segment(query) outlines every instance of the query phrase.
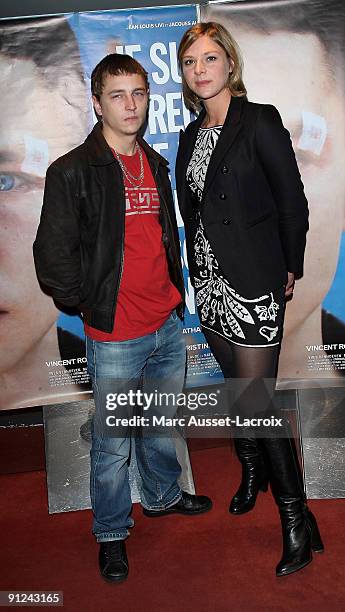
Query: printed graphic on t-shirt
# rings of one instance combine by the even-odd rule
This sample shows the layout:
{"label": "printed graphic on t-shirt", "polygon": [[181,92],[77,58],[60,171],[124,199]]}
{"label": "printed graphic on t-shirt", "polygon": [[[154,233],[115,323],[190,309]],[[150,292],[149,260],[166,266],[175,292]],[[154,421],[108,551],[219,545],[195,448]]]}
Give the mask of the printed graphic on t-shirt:
{"label": "printed graphic on t-shirt", "polygon": [[156,187],[149,187],[143,186],[141,187],[126,187],[125,193],[126,205],[126,216],[129,216],[141,214],[154,214],[158,215],[160,206],[159,196]]}

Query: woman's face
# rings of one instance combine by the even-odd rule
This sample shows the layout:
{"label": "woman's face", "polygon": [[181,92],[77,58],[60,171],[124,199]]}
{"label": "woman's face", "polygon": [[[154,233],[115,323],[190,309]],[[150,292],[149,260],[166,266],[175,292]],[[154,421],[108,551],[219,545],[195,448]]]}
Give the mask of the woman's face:
{"label": "woman's face", "polygon": [[185,80],[189,88],[200,98],[205,101],[216,100],[226,91],[228,91],[228,79],[231,68],[231,62],[223,49],[207,35],[203,35],[192,44],[186,51],[182,59],[182,69]]}

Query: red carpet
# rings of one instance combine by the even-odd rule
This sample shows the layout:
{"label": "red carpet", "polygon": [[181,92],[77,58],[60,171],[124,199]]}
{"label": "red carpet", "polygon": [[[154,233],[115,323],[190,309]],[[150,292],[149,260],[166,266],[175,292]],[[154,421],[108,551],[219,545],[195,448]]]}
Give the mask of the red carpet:
{"label": "red carpet", "polygon": [[1,538],[1,557],[0,590],[62,590],[64,594],[64,610],[68,612],[110,611],[133,612],[139,609],[145,612],[178,612],[182,610],[204,612],[243,611],[247,612],[292,611],[301,612],[318,611],[343,612],[345,608],[345,589],[343,552],[344,544],[344,518],[345,500],[310,501],[310,506],[318,518],[326,549],[324,555],[314,555],[314,562],[303,570],[289,577],[276,578],[274,572],[281,550],[280,528],[278,515],[270,494],[260,494],[255,510],[241,517],[232,517],[228,512],[228,502],[238,483],[240,466],[227,447],[192,452],[192,460],[198,492],[210,494],[215,504],[210,513],[193,518],[174,516],[150,519],[143,516],[139,504],[134,509],[135,527],[127,543],[131,574],[125,583],[115,585],[104,582],[98,574],[97,556],[98,547],[90,533],[91,511],[83,511],[49,516],[47,512],[45,472],[36,472],[0,476],[2,506],[0,516]]}

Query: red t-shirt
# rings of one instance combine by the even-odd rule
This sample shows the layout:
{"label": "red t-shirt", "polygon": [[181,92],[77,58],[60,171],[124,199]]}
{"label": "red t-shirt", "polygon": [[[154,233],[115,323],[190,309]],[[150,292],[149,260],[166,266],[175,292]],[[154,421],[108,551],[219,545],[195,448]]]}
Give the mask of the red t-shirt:
{"label": "red t-shirt", "polygon": [[[103,332],[91,327],[85,323],[85,333],[91,338],[97,341],[121,341],[137,338],[153,332],[160,328],[170,315],[171,311],[181,302],[181,295],[170,279],[165,249],[162,240],[162,228],[159,222],[160,201],[155,182],[145,152],[141,149],[143,157],[144,169],[144,181],[142,187],[133,187],[124,176],[126,202],[123,270],[118,294],[113,332],[109,333]],[[140,163],[139,152],[132,156],[121,156],[125,166],[133,176],[138,176],[140,172]]]}

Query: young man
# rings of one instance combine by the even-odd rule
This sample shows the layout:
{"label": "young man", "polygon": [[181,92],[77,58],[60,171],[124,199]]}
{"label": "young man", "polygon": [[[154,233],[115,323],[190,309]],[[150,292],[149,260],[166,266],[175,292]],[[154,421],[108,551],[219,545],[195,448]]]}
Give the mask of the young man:
{"label": "young man", "polygon": [[[185,347],[177,312],[182,315],[183,287],[177,229],[166,160],[152,150],[138,134],[146,119],[148,104],[148,74],[137,61],[126,55],[112,54],[104,58],[93,71],[91,81],[94,108],[99,121],[84,143],[52,164],[47,172],[43,210],[34,248],[37,274],[41,284],[57,303],[78,308],[83,315],[87,340],[88,368],[93,384],[96,411],[92,429],[91,466],[91,496],[94,519],[93,531],[100,546],[99,563],[102,576],[109,581],[124,580],[129,573],[124,541],[133,525],[128,470],[132,439],[129,424],[138,415],[132,411],[131,395],[140,387],[143,393],[177,394],[182,391],[185,369]],[[181,470],[176,457],[175,445],[167,429],[154,427],[152,418],[135,439],[136,458],[142,479],[142,502],[146,516],[159,516],[170,513],[195,514],[209,510],[212,504],[208,498],[182,492],[177,482]],[[144,418],[157,414],[172,418],[176,410],[174,405],[162,405],[157,404],[150,413],[143,411]],[[109,427],[109,416],[117,419],[118,427]]]}

